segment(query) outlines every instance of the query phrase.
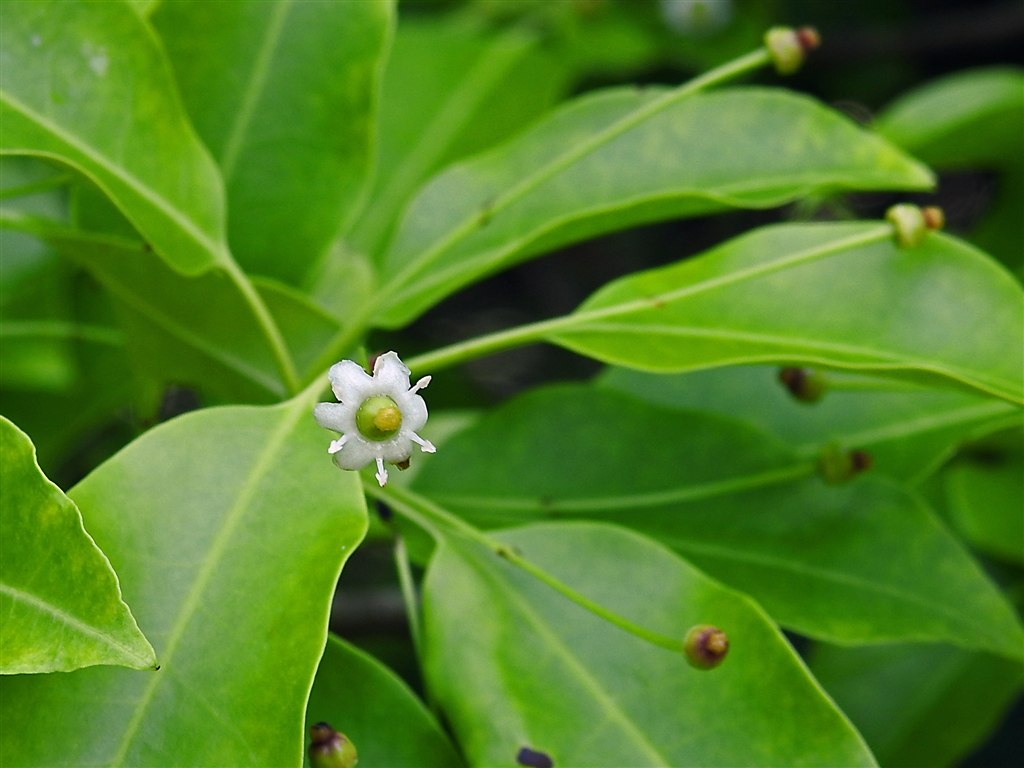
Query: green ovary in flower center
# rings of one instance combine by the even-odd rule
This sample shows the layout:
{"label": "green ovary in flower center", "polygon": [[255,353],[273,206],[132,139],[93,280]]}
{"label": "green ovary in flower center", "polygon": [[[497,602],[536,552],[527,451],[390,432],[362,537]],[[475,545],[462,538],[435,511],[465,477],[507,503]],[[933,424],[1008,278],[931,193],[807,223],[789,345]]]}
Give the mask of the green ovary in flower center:
{"label": "green ovary in flower center", "polygon": [[356,414],[356,425],[360,433],[369,440],[380,442],[388,440],[398,432],[402,423],[402,414],[396,403],[392,398],[385,396],[375,396],[367,399],[361,404]]}

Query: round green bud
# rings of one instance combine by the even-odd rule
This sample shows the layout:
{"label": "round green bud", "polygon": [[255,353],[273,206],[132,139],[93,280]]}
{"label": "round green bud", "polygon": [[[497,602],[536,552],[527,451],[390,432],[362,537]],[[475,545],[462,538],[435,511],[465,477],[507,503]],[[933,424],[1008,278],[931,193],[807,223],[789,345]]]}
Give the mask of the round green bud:
{"label": "round green bud", "polygon": [[920,244],[928,232],[924,215],[918,206],[910,204],[898,204],[889,208],[885,215],[886,219],[893,224],[898,245],[903,248],[912,248]]}
{"label": "round green bud", "polygon": [[357,751],[351,741],[344,735],[334,730],[329,724],[322,722],[310,727],[311,743],[309,749],[310,765],[314,768],[354,768],[358,761]]}
{"label": "round green bud", "polygon": [[795,367],[786,367],[779,370],[779,380],[797,400],[807,403],[814,403],[822,397],[827,387],[827,379],[822,372]]}
{"label": "round green bud", "polygon": [[367,399],[361,404],[356,414],[356,424],[360,433],[369,440],[380,442],[390,439],[399,431],[402,423],[402,415],[396,403],[392,398],[385,396],[375,396]]}
{"label": "round green bud", "polygon": [[818,472],[827,483],[835,485],[846,483],[851,480],[857,475],[871,468],[873,462],[870,454],[862,450],[847,451],[836,444],[832,443],[825,446],[820,453],[818,461]]}
{"label": "round green bud", "polygon": [[770,54],[773,62],[778,73],[782,75],[792,74],[799,69],[805,58],[805,52],[797,33],[794,29],[786,27],[775,27],[768,30],[764,38],[764,43]]}
{"label": "round green bud", "polygon": [[729,639],[723,631],[712,625],[698,625],[693,627],[688,631],[684,640],[684,652],[690,665],[696,668],[705,670],[712,669],[723,661],[729,650]]}

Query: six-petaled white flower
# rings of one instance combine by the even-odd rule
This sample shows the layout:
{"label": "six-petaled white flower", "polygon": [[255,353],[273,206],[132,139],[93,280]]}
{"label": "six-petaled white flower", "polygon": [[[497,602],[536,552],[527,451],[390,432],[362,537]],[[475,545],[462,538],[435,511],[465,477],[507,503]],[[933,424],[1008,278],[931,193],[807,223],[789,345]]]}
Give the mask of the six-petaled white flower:
{"label": "six-petaled white flower", "polygon": [[319,403],[314,408],[314,417],[322,427],[341,433],[341,437],[331,442],[328,452],[334,456],[335,463],[342,469],[358,470],[375,461],[377,466],[376,478],[381,486],[385,486],[388,475],[383,462],[402,464],[410,459],[413,443],[418,444],[423,452],[434,453],[435,447],[416,433],[426,424],[428,414],[424,399],[415,393],[428,385],[431,377],[426,375],[410,388],[410,372],[394,351],[379,355],[374,364],[372,377],[354,361],[344,360],[332,366],[328,376],[339,403]]}

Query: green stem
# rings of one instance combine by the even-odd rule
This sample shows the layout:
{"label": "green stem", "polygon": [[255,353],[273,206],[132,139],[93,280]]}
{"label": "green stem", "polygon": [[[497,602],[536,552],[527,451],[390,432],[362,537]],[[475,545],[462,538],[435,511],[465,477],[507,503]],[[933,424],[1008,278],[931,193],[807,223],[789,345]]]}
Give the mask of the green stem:
{"label": "green stem", "polygon": [[422,634],[420,621],[419,604],[413,579],[407,551],[403,537],[399,534],[395,536],[394,549],[394,557],[404,604],[414,649],[421,667],[423,662],[422,649]]}
{"label": "green stem", "polygon": [[221,265],[235,284],[250,307],[271,349],[277,367],[289,395],[295,395],[302,388],[295,365],[280,330],[262,298],[246,275],[232,258],[221,260]]}
{"label": "green stem", "polygon": [[570,600],[617,627],[654,645],[676,652],[683,652],[683,640],[656,633],[617,614],[571,588],[528,560],[511,547],[485,534],[480,530],[428,500],[405,489],[378,487],[374,480],[363,478],[364,491],[369,495],[385,502],[396,511],[437,537],[439,532],[436,523],[477,543],[538,579]]}
{"label": "green stem", "polygon": [[[771,62],[771,56],[766,48],[762,47],[714,69],[654,99],[567,151],[554,161],[528,176],[502,194],[493,199],[487,207],[488,219],[526,195],[556,174],[582,159],[590,153],[649,118],[701,90],[747,73]],[[478,212],[474,212],[453,229],[422,252],[378,291],[357,316],[331,340],[313,368],[318,371],[338,360],[364,335],[379,307],[402,286],[404,281],[482,225],[483,220]]]}
{"label": "green stem", "polygon": [[604,145],[650,118],[698,91],[754,70],[771,62],[771,56],[766,48],[762,47],[739,58],[711,70],[696,78],[669,91],[634,110],[584,141],[578,143],[555,160],[539,169],[493,199],[487,207],[485,218],[475,211],[413,260],[389,282],[377,303],[403,284],[406,279],[434,261],[437,257],[499,213],[556,175]]}
{"label": "green stem", "polygon": [[834,241],[824,246],[808,249],[769,263],[761,264],[660,294],[598,309],[578,311],[571,314],[509,329],[451,345],[408,359],[405,364],[416,374],[437,370],[459,364],[483,355],[546,339],[554,332],[567,329],[593,321],[662,306],[689,296],[826,257],[844,250],[865,246],[892,237],[894,229],[890,223],[881,224],[861,234]]}
{"label": "green stem", "polygon": [[72,174],[62,173],[33,182],[18,186],[4,189],[0,189],[0,200],[4,200],[14,198],[35,194],[68,185],[72,180]]}
{"label": "green stem", "polygon": [[123,336],[118,329],[60,321],[7,320],[0,327],[0,338],[38,338],[73,339],[111,346],[122,346],[124,342]]}

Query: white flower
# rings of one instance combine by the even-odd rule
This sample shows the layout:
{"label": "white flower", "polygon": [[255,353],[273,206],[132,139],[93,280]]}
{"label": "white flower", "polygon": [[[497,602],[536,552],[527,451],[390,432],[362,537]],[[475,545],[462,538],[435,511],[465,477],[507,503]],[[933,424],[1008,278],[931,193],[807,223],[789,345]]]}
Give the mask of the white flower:
{"label": "white flower", "polygon": [[341,437],[331,442],[328,453],[333,454],[335,463],[342,469],[358,470],[375,460],[377,467],[376,478],[381,486],[386,485],[388,474],[383,462],[400,464],[409,460],[413,443],[418,444],[423,452],[434,453],[435,447],[416,433],[427,421],[428,414],[424,399],[415,393],[429,384],[431,376],[423,377],[410,388],[410,372],[394,351],[377,356],[371,378],[355,361],[344,360],[332,366],[328,374],[335,395],[340,403],[319,403],[314,408],[314,417],[322,427],[341,433]]}

